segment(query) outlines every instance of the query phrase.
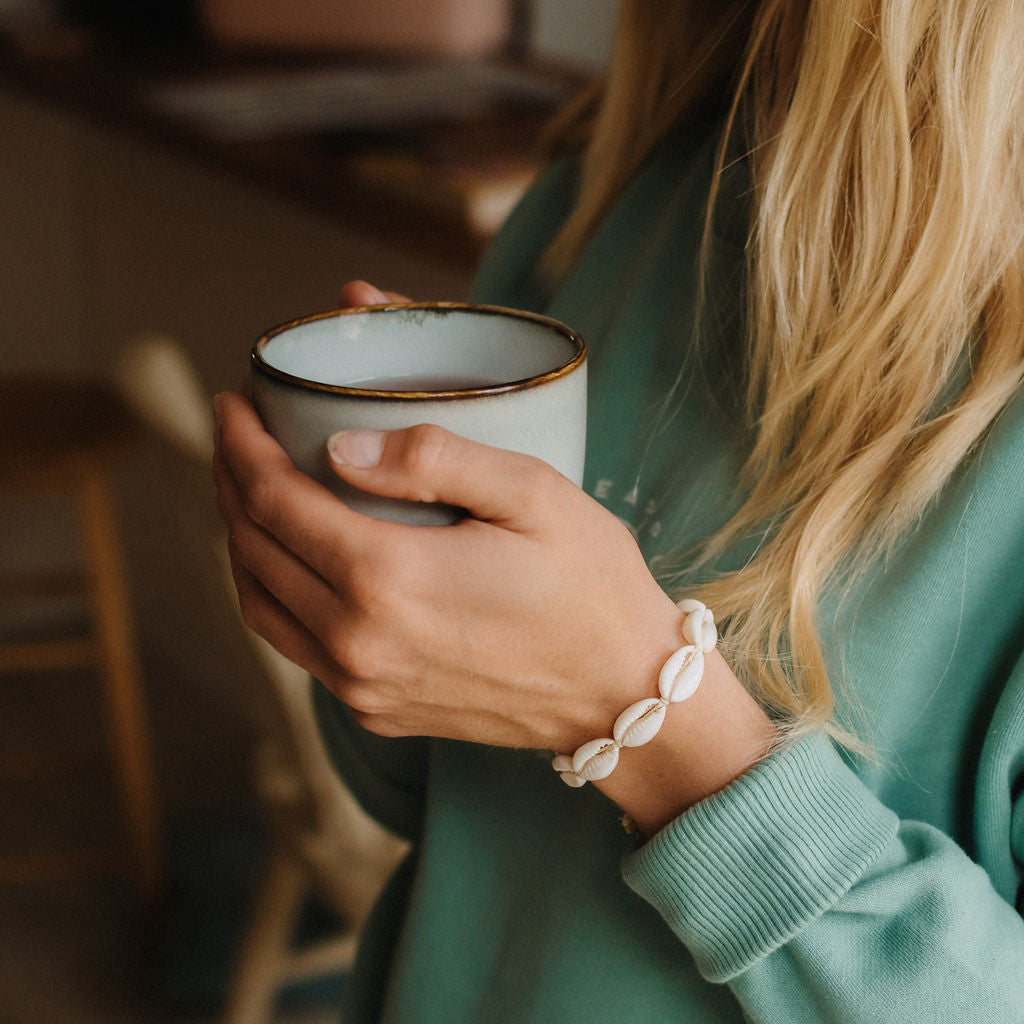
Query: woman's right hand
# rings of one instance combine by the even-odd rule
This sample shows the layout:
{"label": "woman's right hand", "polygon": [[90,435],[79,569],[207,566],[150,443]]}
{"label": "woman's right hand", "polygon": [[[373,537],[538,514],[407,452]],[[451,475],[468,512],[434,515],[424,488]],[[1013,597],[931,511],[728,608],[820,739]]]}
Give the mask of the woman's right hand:
{"label": "woman's right hand", "polygon": [[[444,502],[468,509],[469,515],[451,528],[419,528],[365,518],[296,470],[247,404],[235,395],[220,397],[214,472],[244,618],[269,643],[315,675],[353,710],[361,724],[382,735],[424,735],[565,752],[606,732],[622,708],[651,693],[661,664],[679,643],[679,612],[650,574],[630,534],[611,513],[539,460],[473,443],[433,427],[386,433],[358,431],[333,438],[333,467],[348,483],[381,496]],[[631,751],[612,775],[596,784],[650,835],[692,803],[724,786],[767,752],[775,741],[774,728],[715,651],[707,656],[704,685],[668,717],[657,738]],[[357,280],[340,289],[345,304],[373,305],[402,299]]]}

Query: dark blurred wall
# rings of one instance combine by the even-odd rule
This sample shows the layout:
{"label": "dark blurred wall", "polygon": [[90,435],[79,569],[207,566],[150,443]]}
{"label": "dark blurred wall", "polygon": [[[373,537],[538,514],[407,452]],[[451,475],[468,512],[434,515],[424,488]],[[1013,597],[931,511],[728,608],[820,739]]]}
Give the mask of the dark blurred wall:
{"label": "dark blurred wall", "polygon": [[99,30],[108,37],[136,46],[161,46],[197,42],[200,38],[200,21],[195,0],[64,0],[63,7],[68,20],[81,26]]}

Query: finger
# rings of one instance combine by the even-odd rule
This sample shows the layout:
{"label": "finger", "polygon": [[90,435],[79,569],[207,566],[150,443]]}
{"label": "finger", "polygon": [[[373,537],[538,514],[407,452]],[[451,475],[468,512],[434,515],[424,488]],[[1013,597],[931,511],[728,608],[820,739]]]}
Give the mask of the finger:
{"label": "finger", "polygon": [[267,642],[284,657],[321,679],[328,679],[332,670],[332,664],[319,640],[293,615],[270,594],[244,566],[232,559],[231,568],[232,576],[238,596],[240,614],[247,628]]}
{"label": "finger", "polygon": [[374,305],[401,303],[406,303],[411,300],[397,292],[383,291],[370,283],[360,280],[354,280],[343,285],[340,294],[340,303],[343,308]]}
{"label": "finger", "polygon": [[238,395],[227,393],[218,396],[218,426],[217,455],[238,492],[241,509],[234,512],[255,523],[317,573],[329,579],[327,569],[340,558],[344,560],[351,546],[343,542],[347,529],[354,529],[354,521],[363,520],[320,484],[294,468],[286,453],[266,431],[252,406]]}
{"label": "finger", "polygon": [[361,430],[339,432],[328,440],[328,450],[336,472],[355,487],[383,496],[426,502],[441,502],[467,509],[474,518],[510,526],[528,526],[532,515],[545,507],[554,488],[577,489],[549,465],[533,457],[473,442],[439,427],[427,424],[388,432]]}
{"label": "finger", "polygon": [[290,459],[277,442],[264,429],[262,423],[251,402],[239,393],[227,391],[216,395],[214,399],[215,431],[215,452],[223,459],[240,484],[244,484],[243,461],[285,471],[293,469]]}
{"label": "finger", "polygon": [[[238,396],[226,394],[220,398],[217,456],[224,515],[258,578],[331,650],[339,615],[356,615],[368,600],[374,600],[384,580],[390,588],[407,564],[408,527],[368,517],[355,512],[318,483],[294,469],[284,452],[264,430],[252,407]],[[275,542],[276,547],[263,547],[257,529]],[[304,566],[310,575],[297,571]]]}
{"label": "finger", "polygon": [[273,536],[248,517],[239,488],[219,455],[215,460],[214,476],[217,487],[218,507],[229,528],[229,548],[233,570],[237,577],[242,571],[253,580],[311,634],[322,637],[343,610],[341,598],[319,573],[283,545]]}

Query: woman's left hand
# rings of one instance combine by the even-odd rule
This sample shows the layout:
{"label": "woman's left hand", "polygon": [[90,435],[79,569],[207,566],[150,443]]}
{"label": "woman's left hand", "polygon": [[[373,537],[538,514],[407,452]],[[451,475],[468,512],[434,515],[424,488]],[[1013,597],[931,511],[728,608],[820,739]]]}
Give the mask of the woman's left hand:
{"label": "woman's left hand", "polygon": [[217,400],[218,428],[214,473],[221,511],[229,528],[231,561],[244,618],[251,628],[314,675],[347,704],[365,728],[382,735],[430,735],[505,746],[568,750],[605,732],[623,707],[650,693],[662,662],[680,643],[678,610],[650,574],[631,535],[615,517],[549,466],[528,456],[486,447],[431,426],[389,432],[353,431],[331,440],[338,475],[361,489],[390,497],[443,502],[467,509],[470,516],[449,527],[417,527],[370,519],[351,510],[325,488],[296,470],[242,397],[227,393]]}

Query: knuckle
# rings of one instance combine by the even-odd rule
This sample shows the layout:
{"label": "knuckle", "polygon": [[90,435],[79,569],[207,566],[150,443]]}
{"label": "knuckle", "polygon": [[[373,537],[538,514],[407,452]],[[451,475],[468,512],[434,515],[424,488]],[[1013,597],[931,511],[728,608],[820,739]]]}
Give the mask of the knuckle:
{"label": "knuckle", "polygon": [[337,687],[338,696],[342,699],[353,714],[368,718],[375,718],[382,713],[384,709],[380,707],[380,701],[375,692],[373,687],[347,678],[343,683],[339,683]]}
{"label": "knuckle", "polygon": [[549,463],[538,458],[531,458],[530,462],[533,485],[531,490],[545,498],[549,498],[554,492],[565,488],[567,481],[565,477]]}
{"label": "knuckle", "polygon": [[266,527],[273,521],[277,506],[277,489],[269,480],[261,476],[251,482],[244,493],[243,504],[246,513],[250,520],[258,525]]}
{"label": "knuckle", "polygon": [[410,734],[408,730],[401,727],[397,720],[387,715],[367,713],[351,707],[352,716],[360,727],[373,734],[388,739],[400,738]]}
{"label": "knuckle", "polygon": [[357,674],[353,671],[353,653],[358,648],[351,638],[351,632],[347,630],[332,630],[321,637],[321,644],[332,663],[337,666],[342,675],[347,679],[358,678]]}
{"label": "knuckle", "polygon": [[523,486],[519,488],[519,499],[524,516],[531,519],[550,514],[552,510],[562,506],[559,496],[567,484],[565,477],[543,460],[532,458],[522,464],[524,472],[522,479]]}
{"label": "knuckle", "polygon": [[289,497],[293,492],[293,471],[289,473],[273,472],[261,472],[253,475],[247,483],[242,496],[243,509],[251,521],[269,531],[274,533],[274,527],[285,513]]}
{"label": "knuckle", "polygon": [[444,457],[445,452],[451,441],[451,435],[444,428],[431,424],[421,424],[408,429],[405,433],[400,458],[404,469],[415,477],[429,477]]}
{"label": "knuckle", "polygon": [[363,550],[335,579],[335,587],[344,594],[345,602],[353,614],[367,621],[394,623],[395,618],[402,615],[407,595],[418,592],[416,563],[419,556],[415,537],[411,538],[399,531],[371,550]]}
{"label": "knuckle", "polygon": [[366,558],[356,571],[351,572],[348,581],[348,591],[351,603],[365,615],[381,618],[388,615],[393,595],[402,593],[406,583],[407,569],[400,552],[401,541],[377,552],[371,558]]}
{"label": "knuckle", "polygon": [[331,659],[348,681],[346,690],[356,694],[371,694],[377,681],[387,678],[388,660],[381,645],[366,635],[364,631],[349,629],[341,633],[336,633],[324,640],[324,646]]}
{"label": "knuckle", "polygon": [[358,681],[353,681],[350,677],[340,689],[340,695],[346,704],[354,713],[370,718],[377,718],[382,716],[387,710],[377,687]]}

